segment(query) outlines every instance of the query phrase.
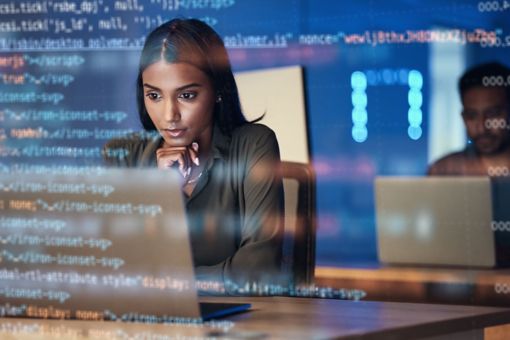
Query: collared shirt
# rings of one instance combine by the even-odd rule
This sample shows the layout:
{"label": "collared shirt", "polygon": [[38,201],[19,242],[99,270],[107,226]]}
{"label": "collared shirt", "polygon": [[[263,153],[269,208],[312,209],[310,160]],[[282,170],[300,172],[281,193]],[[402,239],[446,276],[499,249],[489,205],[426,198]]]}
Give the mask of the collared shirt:
{"label": "collared shirt", "polygon": [[[190,236],[197,279],[225,282],[233,282],[239,285],[244,285],[248,282],[284,282],[286,276],[281,271],[283,228],[283,190],[282,181],[278,171],[280,161],[278,144],[274,132],[266,126],[259,124],[246,124],[237,128],[228,136],[215,126],[213,132],[211,156],[190,197],[186,197],[186,207],[190,229]],[[124,158],[105,157],[108,164],[125,167],[157,167],[156,150],[163,144],[160,136],[149,138],[137,135],[127,139],[109,141],[104,150],[124,148],[128,153]]]}

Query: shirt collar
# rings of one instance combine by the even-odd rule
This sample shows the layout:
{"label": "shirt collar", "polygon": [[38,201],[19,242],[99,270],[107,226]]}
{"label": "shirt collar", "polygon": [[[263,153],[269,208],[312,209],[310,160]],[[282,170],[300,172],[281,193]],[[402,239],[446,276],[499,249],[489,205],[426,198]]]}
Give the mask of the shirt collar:
{"label": "shirt collar", "polygon": [[143,151],[140,164],[142,166],[157,166],[157,162],[156,153],[157,149],[161,146],[163,142],[163,138],[159,134],[150,136],[150,135],[146,136],[146,145]]}
{"label": "shirt collar", "polygon": [[223,133],[219,127],[215,124],[213,128],[212,145],[211,149],[211,153],[212,159],[221,159],[225,160],[228,158],[228,154],[229,146],[231,141],[231,137]]}

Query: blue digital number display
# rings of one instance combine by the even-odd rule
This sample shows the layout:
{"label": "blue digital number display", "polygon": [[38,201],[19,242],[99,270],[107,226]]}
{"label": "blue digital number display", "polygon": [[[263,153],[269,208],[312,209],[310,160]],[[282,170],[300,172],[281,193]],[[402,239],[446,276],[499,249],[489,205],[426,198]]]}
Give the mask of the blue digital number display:
{"label": "blue digital number display", "polygon": [[[393,72],[387,69],[382,72],[382,82],[378,81],[373,71],[366,72],[358,71],[353,72],[351,76],[351,86],[352,90],[351,99],[353,107],[352,114],[352,119],[353,125],[351,134],[354,141],[361,143],[365,142],[368,138],[368,128],[367,130],[368,116],[367,108],[368,102],[368,97],[366,91],[368,85],[393,85],[396,83],[404,83],[405,78],[409,87],[408,96],[408,102],[409,106],[408,115],[408,121],[409,125],[407,131],[409,138],[416,140],[420,139],[422,135],[422,130],[421,126],[423,119],[423,114],[421,109],[423,102],[423,96],[422,92],[423,84],[423,75],[417,70],[401,70]],[[393,81],[392,73],[395,73],[395,79],[401,79],[401,81]],[[368,82],[367,73],[370,73],[370,80]],[[407,77],[402,76],[407,72]]]}

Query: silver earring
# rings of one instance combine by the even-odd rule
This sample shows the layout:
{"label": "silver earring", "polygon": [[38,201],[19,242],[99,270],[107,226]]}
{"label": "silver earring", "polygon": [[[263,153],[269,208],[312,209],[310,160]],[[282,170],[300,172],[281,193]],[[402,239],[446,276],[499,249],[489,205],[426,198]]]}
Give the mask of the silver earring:
{"label": "silver earring", "polygon": [[218,95],[216,99],[216,103],[220,103],[222,100],[222,99],[221,95]]}

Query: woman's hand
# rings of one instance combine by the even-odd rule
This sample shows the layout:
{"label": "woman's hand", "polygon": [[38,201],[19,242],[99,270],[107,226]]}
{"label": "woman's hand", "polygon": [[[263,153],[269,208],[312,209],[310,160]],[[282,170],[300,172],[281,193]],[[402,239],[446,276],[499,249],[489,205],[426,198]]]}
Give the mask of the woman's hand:
{"label": "woman's hand", "polygon": [[194,142],[190,146],[175,147],[169,146],[165,144],[160,148],[156,152],[158,168],[163,169],[167,169],[178,165],[178,169],[186,181],[190,176],[193,164],[199,166],[198,148],[199,149],[198,143]]}

